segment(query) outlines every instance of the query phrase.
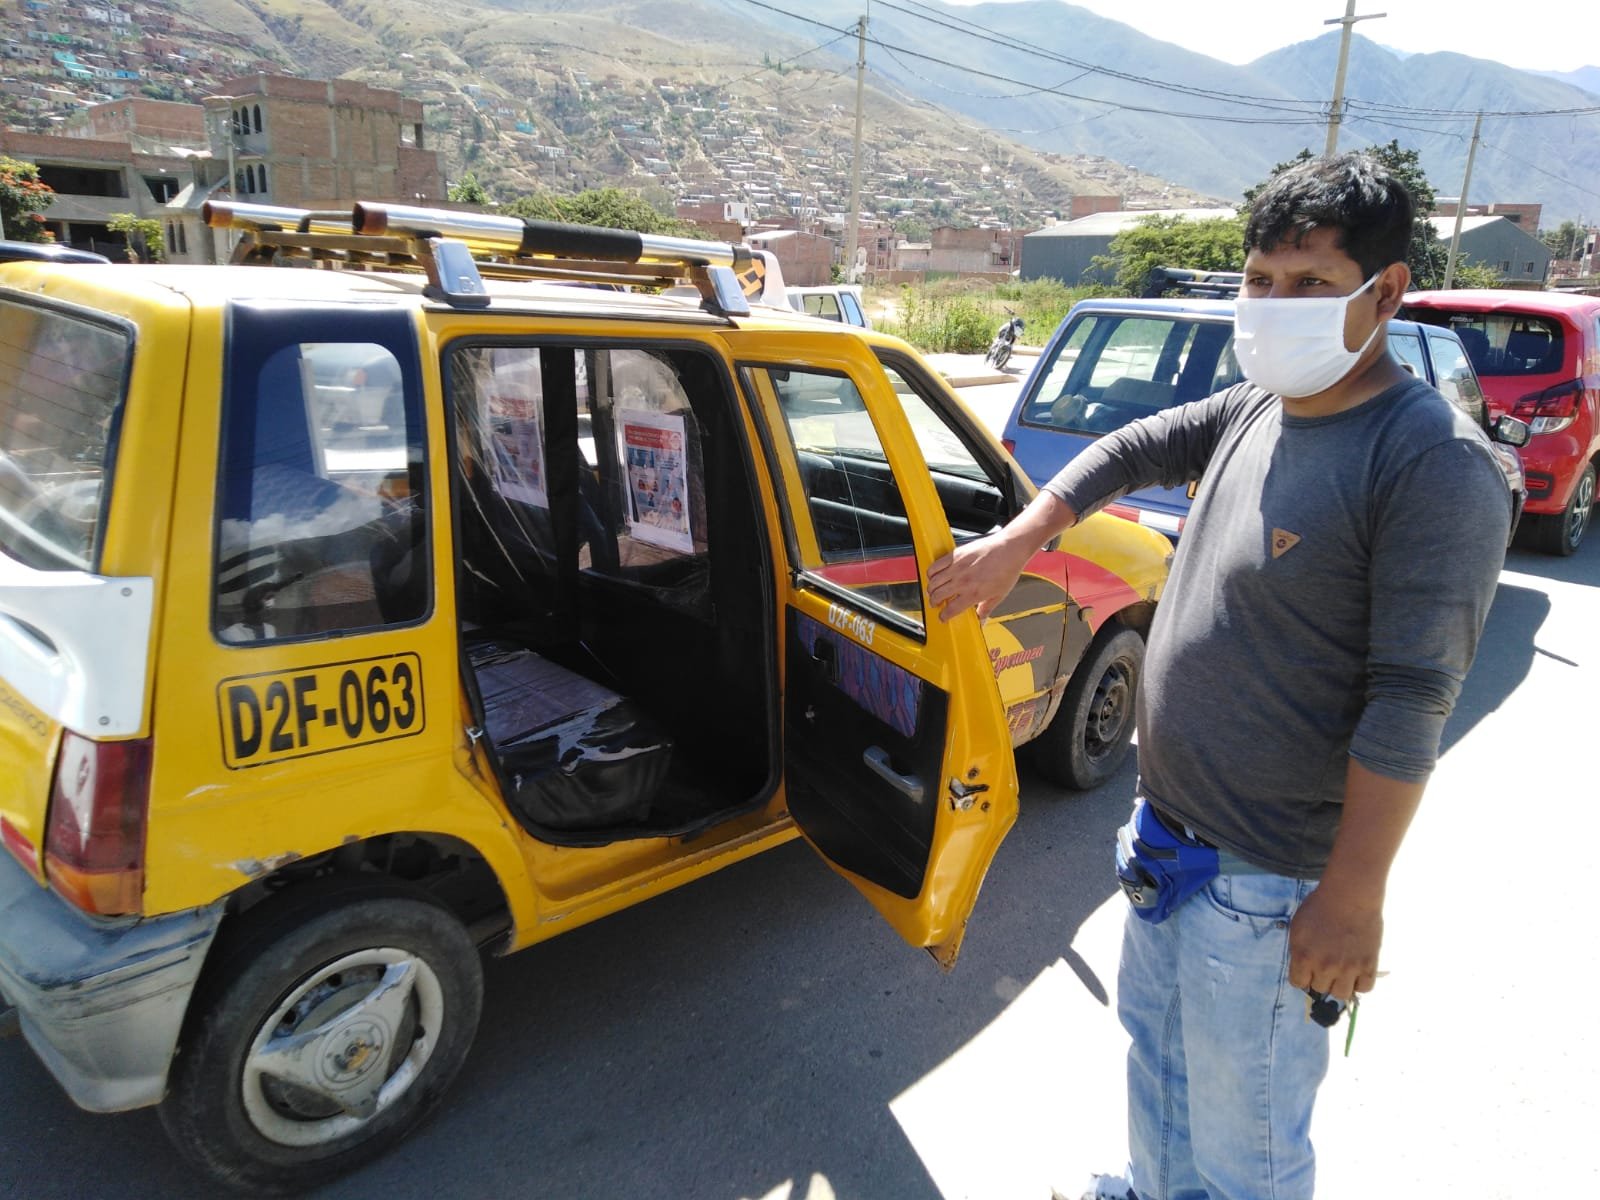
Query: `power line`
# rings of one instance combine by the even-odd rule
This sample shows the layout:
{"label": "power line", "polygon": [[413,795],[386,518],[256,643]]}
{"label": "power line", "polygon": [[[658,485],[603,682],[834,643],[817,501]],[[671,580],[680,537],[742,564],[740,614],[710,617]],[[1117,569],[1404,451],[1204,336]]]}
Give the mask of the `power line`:
{"label": "power line", "polygon": [[880,0],[881,4],[911,17],[946,27],[1011,50],[1081,68],[1086,71],[1182,94],[1276,110],[1299,112],[1309,105],[1320,111],[1324,104],[1319,100],[1300,100],[1290,97],[1266,97],[1209,89],[1147,77],[1084,61],[1036,46],[1005,34],[998,34],[960,18],[948,18],[912,0],[916,8],[926,9],[925,13],[912,12],[887,0]]}
{"label": "power line", "polygon": [[[1005,35],[996,35],[962,19],[909,10],[888,0],[879,0],[880,5],[912,18],[943,27],[1023,55],[1055,62],[1127,82],[1204,99],[1297,116],[1293,119],[1244,118],[1217,114],[1182,112],[1064,92],[1057,87],[1044,89],[1030,82],[956,63],[875,38],[869,38],[873,45],[967,73],[1066,98],[1113,106],[1121,110],[1189,119],[1258,124],[1323,124],[1323,101],[1264,97],[1177,84],[1115,69],[1042,49]],[[1474,112],[1400,105],[1349,98],[1344,106],[1419,118],[1465,120],[1477,116]],[[1600,114],[1600,105],[1536,110],[1482,110],[1485,118],[1531,118],[1551,116],[1582,116]],[[759,0],[745,0],[754,6],[837,33],[849,32]]]}
{"label": "power line", "polygon": [[[870,36],[867,40],[874,46],[983,78],[1064,98],[1113,107],[1119,110],[1205,121],[1219,121],[1225,123],[1259,125],[1323,125],[1322,116],[1308,112],[1298,117],[1257,117],[1177,111],[1133,104],[1064,91],[1059,87],[1042,87],[1032,82],[958,63],[887,42]],[[782,9],[761,0],[745,0],[745,2],[807,24],[815,25],[837,33],[842,31],[823,22]]]}

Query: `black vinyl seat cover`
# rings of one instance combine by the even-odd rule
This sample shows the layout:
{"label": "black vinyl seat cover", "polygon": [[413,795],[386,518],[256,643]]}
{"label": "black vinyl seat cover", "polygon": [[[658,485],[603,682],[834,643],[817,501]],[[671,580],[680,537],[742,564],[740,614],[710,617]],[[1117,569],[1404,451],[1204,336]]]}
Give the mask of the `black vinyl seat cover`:
{"label": "black vinyl seat cover", "polygon": [[498,761],[507,804],[519,818],[550,829],[575,830],[643,822],[667,777],[673,750],[673,739],[635,702],[516,643],[486,636],[469,637],[466,650],[483,705],[486,735]]}

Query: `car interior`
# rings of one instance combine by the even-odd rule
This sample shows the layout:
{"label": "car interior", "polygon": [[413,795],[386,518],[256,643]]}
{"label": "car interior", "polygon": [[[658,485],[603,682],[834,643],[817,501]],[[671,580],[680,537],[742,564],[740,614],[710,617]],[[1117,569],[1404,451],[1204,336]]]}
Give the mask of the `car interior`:
{"label": "car interior", "polygon": [[453,503],[458,543],[457,605],[463,645],[463,668],[508,805],[524,828],[544,841],[597,845],[624,838],[685,834],[766,802],[777,780],[774,637],[766,540],[729,385],[714,360],[692,349],[488,343],[455,345],[444,367],[453,425]]}

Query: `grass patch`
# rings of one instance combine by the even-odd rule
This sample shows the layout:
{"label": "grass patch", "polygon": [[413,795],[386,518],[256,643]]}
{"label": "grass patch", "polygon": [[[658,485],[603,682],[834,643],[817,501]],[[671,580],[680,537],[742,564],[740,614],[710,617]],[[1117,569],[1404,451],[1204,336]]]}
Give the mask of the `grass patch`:
{"label": "grass patch", "polygon": [[1074,303],[1083,299],[1111,294],[1114,290],[1101,286],[1068,287],[1057,280],[1010,281],[1000,283],[971,279],[952,279],[868,291],[868,310],[876,310],[875,325],[926,352],[978,353],[986,350],[993,336],[1012,311],[1021,316],[1025,324],[1023,340],[1030,344],[1042,344],[1056,328]]}

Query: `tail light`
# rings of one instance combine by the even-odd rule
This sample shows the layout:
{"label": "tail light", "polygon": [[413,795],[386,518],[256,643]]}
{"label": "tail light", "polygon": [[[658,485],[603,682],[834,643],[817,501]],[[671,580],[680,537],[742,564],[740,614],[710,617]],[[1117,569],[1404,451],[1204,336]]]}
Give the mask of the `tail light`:
{"label": "tail light", "polygon": [[1014,439],[1006,438],[1002,438],[1001,443],[1008,454],[1014,455],[1016,443]]}
{"label": "tail light", "polygon": [[1573,380],[1519,398],[1513,407],[1512,415],[1527,421],[1533,434],[1555,433],[1566,428],[1575,420],[1584,392],[1582,380]]}
{"label": "tail light", "polygon": [[144,878],[145,840],[150,791],[151,739],[100,743],[65,731],[56,767],[44,845],[47,875],[59,894],[85,911],[102,915],[121,915],[140,911]]}

